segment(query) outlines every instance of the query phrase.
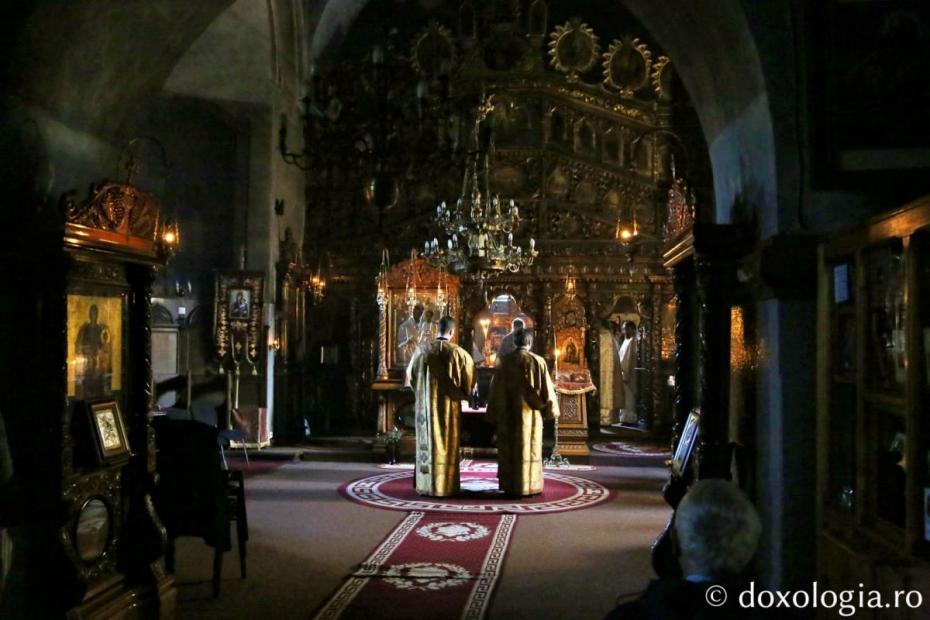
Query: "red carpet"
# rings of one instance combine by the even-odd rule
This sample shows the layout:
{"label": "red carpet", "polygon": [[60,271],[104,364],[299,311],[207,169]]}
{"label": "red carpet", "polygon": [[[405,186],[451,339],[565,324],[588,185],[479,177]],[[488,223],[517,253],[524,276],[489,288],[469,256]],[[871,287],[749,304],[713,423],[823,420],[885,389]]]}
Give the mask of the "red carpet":
{"label": "red carpet", "polygon": [[487,514],[492,513],[543,514],[587,508],[609,499],[611,491],[597,482],[578,477],[546,470],[543,494],[519,499],[507,499],[499,492],[495,469],[476,467],[461,470],[461,496],[445,498],[422,497],[416,493],[413,483],[413,471],[403,470],[366,477],[344,485],[340,488],[340,492],[349,499],[358,503],[390,510]]}
{"label": "red carpet", "polygon": [[414,620],[436,620],[457,618],[480,620],[485,615],[505,557],[516,521],[515,515],[465,515],[413,512],[400,523],[323,606],[314,618],[319,620],[376,618]]}

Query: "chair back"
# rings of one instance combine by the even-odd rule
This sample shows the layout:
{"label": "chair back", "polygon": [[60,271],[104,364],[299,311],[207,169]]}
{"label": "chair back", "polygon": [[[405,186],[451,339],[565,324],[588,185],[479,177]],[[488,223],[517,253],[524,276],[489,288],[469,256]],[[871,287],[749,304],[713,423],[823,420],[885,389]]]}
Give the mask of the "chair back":
{"label": "chair back", "polygon": [[200,422],[189,420],[175,420],[163,417],[153,421],[158,452],[156,462],[158,480],[153,495],[154,505],[170,537],[187,536],[202,537],[207,544],[223,550],[230,549],[228,504],[225,492],[226,478],[217,441],[217,428]]}

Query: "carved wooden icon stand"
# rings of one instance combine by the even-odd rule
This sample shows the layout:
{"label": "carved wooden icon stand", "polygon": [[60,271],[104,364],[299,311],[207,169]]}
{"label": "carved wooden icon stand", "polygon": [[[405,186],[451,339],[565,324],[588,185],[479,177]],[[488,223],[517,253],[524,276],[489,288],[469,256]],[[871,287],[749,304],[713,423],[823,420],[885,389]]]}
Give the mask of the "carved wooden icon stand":
{"label": "carved wooden icon stand", "polygon": [[561,414],[557,428],[557,444],[561,455],[589,455],[586,394],[596,391],[589,371],[585,354],[585,308],[572,293],[558,298],[552,305],[554,342],[557,351],[553,373]]}

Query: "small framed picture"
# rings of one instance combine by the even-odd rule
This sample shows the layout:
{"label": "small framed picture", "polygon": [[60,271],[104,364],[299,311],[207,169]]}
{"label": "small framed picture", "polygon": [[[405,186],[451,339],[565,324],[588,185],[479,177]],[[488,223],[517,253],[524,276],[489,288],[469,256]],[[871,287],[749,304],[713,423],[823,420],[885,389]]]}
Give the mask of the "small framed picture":
{"label": "small framed picture", "polygon": [[88,411],[92,437],[95,443],[98,460],[102,463],[111,463],[126,460],[130,457],[130,449],[124,422],[116,401],[111,400],[88,403]]}
{"label": "small framed picture", "polygon": [[700,409],[695,409],[689,415],[674,454],[671,465],[673,474],[680,477],[685,471],[696,444],[699,431]]}

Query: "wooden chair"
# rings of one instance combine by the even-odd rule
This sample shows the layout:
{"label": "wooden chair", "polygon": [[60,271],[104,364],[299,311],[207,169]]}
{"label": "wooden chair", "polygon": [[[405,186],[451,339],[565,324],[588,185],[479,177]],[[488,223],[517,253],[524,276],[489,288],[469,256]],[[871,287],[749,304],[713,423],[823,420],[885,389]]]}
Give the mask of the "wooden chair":
{"label": "wooden chair", "polygon": [[158,481],[153,493],[153,501],[167,532],[166,569],[173,574],[175,567],[175,539],[181,536],[198,536],[214,549],[213,576],[212,581],[214,597],[219,595],[221,582],[223,553],[231,549],[230,528],[231,522],[236,521],[241,577],[246,577],[246,554],[245,543],[248,538],[248,530],[242,473],[223,469],[216,428],[196,421],[164,418],[153,420],[158,451],[156,464],[158,475]]}

